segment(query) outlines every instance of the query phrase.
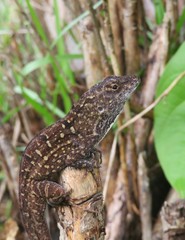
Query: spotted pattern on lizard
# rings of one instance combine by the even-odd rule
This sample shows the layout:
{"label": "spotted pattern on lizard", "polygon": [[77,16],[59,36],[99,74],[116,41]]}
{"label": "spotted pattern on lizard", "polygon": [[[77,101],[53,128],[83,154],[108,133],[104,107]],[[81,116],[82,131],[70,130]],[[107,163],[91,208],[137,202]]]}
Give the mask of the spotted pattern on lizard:
{"label": "spotted pattern on lizard", "polygon": [[66,116],[52,125],[44,129],[30,141],[24,152],[20,168],[19,191],[20,210],[23,224],[30,240],[52,240],[44,217],[46,204],[55,205],[67,201],[69,193],[64,190],[62,186],[57,183],[60,172],[68,166],[72,166],[78,168],[92,169],[96,164],[93,157],[97,152],[96,147],[106,134],[116,119],[118,115],[122,112],[124,104],[136,88],[139,83],[138,77],[133,76],[109,76],[91,88],[85,93],[81,97]]}

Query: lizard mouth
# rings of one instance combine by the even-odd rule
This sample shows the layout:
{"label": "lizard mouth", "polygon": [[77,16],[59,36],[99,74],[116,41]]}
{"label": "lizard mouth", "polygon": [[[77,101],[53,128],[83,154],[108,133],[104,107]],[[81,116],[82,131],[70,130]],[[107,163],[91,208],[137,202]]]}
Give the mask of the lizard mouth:
{"label": "lizard mouth", "polygon": [[[123,85],[124,85],[123,87],[123,91],[121,91],[119,95],[119,99],[124,103],[127,99],[129,99],[131,95],[136,89],[140,83],[140,79],[137,77],[133,75],[134,76],[126,76],[126,80],[125,82],[125,77],[123,77],[124,82]],[[124,86],[126,85],[126,87],[124,90]]]}

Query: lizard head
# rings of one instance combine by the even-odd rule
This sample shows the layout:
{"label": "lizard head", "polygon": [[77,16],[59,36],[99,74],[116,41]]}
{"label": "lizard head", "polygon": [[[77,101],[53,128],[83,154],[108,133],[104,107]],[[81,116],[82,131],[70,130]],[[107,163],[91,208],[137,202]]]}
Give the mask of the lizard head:
{"label": "lizard head", "polygon": [[106,78],[96,86],[95,84],[95,89],[97,97],[97,102],[96,104],[97,112],[99,112],[99,117],[97,121],[96,127],[96,131],[97,133],[101,133],[101,140],[103,137],[110,128],[115,121],[116,119],[123,110],[123,108],[124,104],[135,90],[137,87],[140,81],[139,80],[136,76],[110,76]]}
{"label": "lizard head", "polygon": [[119,114],[123,111],[123,106],[126,101],[131,95],[137,87],[140,81],[136,76],[108,76],[103,80],[89,89],[86,93],[83,94],[76,106],[77,113],[81,119],[78,121],[83,123],[83,126],[79,127],[84,130],[83,131],[86,136],[89,135],[99,136],[100,140],[101,140],[114,122]]}
{"label": "lizard head", "polygon": [[122,112],[123,106],[126,101],[136,89],[139,83],[139,79],[135,76],[109,76],[99,83],[93,87],[92,88],[92,92],[96,91],[95,92],[97,97],[97,106],[100,113],[103,111],[109,111],[113,112],[115,108],[118,108],[120,112],[121,110]]}

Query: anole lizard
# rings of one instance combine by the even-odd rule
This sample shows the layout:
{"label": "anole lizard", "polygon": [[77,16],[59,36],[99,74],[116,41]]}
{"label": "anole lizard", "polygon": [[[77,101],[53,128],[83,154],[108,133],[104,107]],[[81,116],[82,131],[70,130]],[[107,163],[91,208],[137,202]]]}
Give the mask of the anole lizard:
{"label": "anole lizard", "polygon": [[62,119],[50,126],[44,129],[30,141],[25,150],[23,155],[20,169],[19,192],[20,210],[23,224],[30,240],[52,240],[44,217],[45,211],[46,203],[53,205],[60,204],[68,199],[69,193],[64,190],[62,186],[57,183],[58,177],[61,171],[68,166],[72,166],[76,168],[82,168],[91,169],[95,164],[93,157],[97,151],[96,147],[106,134],[109,129],[123,109],[123,105],[135,89],[139,83],[139,79],[134,76],[109,76],[85,92],[67,115]]}

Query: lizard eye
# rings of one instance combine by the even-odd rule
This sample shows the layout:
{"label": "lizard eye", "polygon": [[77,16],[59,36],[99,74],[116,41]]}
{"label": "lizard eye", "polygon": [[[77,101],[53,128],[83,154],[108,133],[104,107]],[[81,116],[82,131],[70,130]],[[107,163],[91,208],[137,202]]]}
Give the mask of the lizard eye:
{"label": "lizard eye", "polygon": [[113,90],[117,90],[118,89],[118,85],[116,84],[115,83],[112,87]]}
{"label": "lizard eye", "polygon": [[105,86],[105,90],[108,92],[110,92],[118,90],[119,86],[117,83],[109,83]]}
{"label": "lizard eye", "polygon": [[98,108],[99,113],[103,113],[104,112],[104,108],[100,106]]}

